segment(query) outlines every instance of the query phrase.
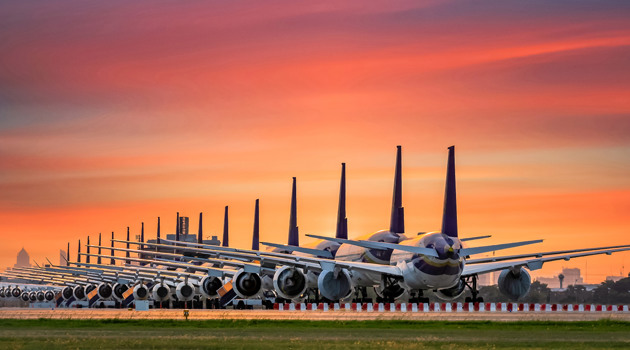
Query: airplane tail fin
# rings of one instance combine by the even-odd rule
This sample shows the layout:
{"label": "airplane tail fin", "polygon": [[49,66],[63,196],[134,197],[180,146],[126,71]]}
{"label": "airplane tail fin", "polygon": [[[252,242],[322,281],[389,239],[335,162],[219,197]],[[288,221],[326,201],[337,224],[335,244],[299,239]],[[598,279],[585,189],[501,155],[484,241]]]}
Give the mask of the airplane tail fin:
{"label": "airplane tail fin", "polygon": [[255,206],[254,225],[253,229],[252,250],[256,250],[255,251],[259,250],[259,199],[256,199]]}
{"label": "airplane tail fin", "polygon": [[112,258],[111,257],[110,263],[111,265],[115,265],[114,252],[114,232],[112,231],[111,249],[110,254]]}
{"label": "airplane tail fin", "polygon": [[102,260],[101,259],[101,233],[99,233],[99,239],[98,246],[99,244],[98,253],[97,264],[99,264],[100,265]]}
{"label": "airplane tail fin", "polygon": [[158,217],[157,231],[157,235],[156,240],[157,244],[160,244],[160,217]]}
{"label": "airplane tail fin", "polygon": [[288,245],[295,246],[299,246],[299,230],[297,224],[297,214],[296,191],[296,177],[293,177],[292,193],[291,204],[290,223],[288,239]]}
{"label": "airplane tail fin", "polygon": [[455,163],[454,146],[450,146],[449,149],[447,168],[446,184],[445,191],[442,227],[442,231],[441,232],[451,237],[458,237],[457,216],[456,193]]}
{"label": "airplane tail fin", "polygon": [[81,246],[80,239],[78,240],[77,257],[77,262],[80,263],[81,261]]}
{"label": "airplane tail fin", "polygon": [[67,247],[66,262],[67,262],[66,266],[69,266],[70,264],[70,244],[68,241]]}
{"label": "airplane tail fin", "polygon": [[[127,233],[126,242],[127,240],[126,247],[127,251],[126,254],[126,258],[129,258],[130,256],[129,251],[128,251],[130,247],[130,242],[129,244],[130,238],[129,227],[127,227]],[[126,260],[126,264],[130,264],[130,260]]]}
{"label": "airplane tail fin", "polygon": [[222,246],[224,247],[228,247],[229,245],[229,240],[228,221],[228,206],[225,206],[224,223],[223,237]]}
{"label": "airplane tail fin", "polygon": [[395,233],[404,233],[404,209],[402,206],[402,177],[401,154],[401,146],[397,146],[397,151],[396,164],[394,184],[392,204],[391,218],[390,223],[390,232]]}
{"label": "airplane tail fin", "polygon": [[342,170],[340,188],[338,210],[337,225],[335,238],[348,239],[348,233],[346,211],[346,188],[345,167],[345,163],[342,163]]}
{"label": "airplane tail fin", "polygon": [[86,251],[87,255],[86,256],[86,263],[90,264],[90,238],[91,237],[87,236],[87,244]]}
{"label": "airplane tail fin", "polygon": [[202,244],[203,242],[202,222],[202,214],[200,211],[199,220],[199,228],[198,232],[197,243]]}
{"label": "airplane tail fin", "polygon": [[175,240],[178,241],[180,240],[180,219],[179,212],[177,212],[176,225],[176,235]]}

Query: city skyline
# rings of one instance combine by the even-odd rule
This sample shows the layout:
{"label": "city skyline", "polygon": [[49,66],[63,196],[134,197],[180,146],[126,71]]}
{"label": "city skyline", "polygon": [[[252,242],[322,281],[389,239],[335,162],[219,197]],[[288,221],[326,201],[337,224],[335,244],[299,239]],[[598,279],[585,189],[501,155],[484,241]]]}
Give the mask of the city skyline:
{"label": "city skyline", "polygon": [[[462,237],[492,234],[483,244],[545,238],[542,244],[509,250],[504,253],[560,250],[630,243],[630,117],[630,7],[625,1],[583,2],[507,1],[471,2],[431,1],[367,2],[241,2],[237,3],[117,1],[100,2],[50,1],[37,4],[14,2],[3,5],[0,66],[0,227],[0,268],[12,266],[15,252],[25,245],[33,260],[41,263],[71,242],[71,258],[78,240],[113,232],[121,239],[130,225],[133,238],[144,221],[146,238],[155,238],[157,217],[161,217],[163,234],[174,232],[176,211],[188,217],[196,230],[198,212],[204,212],[204,236],[221,235],[224,205],[230,206],[230,245],[250,248],[255,200],[260,198],[260,241],[287,243],[291,178],[297,177],[298,223],[302,242],[310,241],[304,234],[334,235],[341,162],[347,163],[347,209],[349,238],[388,228],[396,144],[403,147],[403,200],[407,233],[440,230],[447,146],[456,145],[459,226]],[[552,275],[563,267],[588,267],[588,277],[613,275],[630,257],[626,252],[547,265],[534,275]]]}

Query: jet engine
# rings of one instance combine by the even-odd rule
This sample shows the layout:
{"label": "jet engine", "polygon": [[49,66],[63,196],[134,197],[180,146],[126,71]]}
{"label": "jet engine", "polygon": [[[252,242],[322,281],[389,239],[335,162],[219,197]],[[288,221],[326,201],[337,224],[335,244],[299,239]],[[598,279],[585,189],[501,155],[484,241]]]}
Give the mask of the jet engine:
{"label": "jet engine", "polygon": [[113,290],[110,284],[105,282],[100,284],[99,285],[97,291],[99,299],[101,300],[105,300],[111,298],[113,293]]}
{"label": "jet engine", "polygon": [[45,299],[47,301],[53,301],[55,297],[55,293],[52,291],[49,290],[44,293]]}
{"label": "jet engine", "polygon": [[297,298],[305,292],[307,287],[307,279],[305,275],[301,270],[294,267],[284,266],[276,271],[273,278],[273,285],[274,289],[279,296],[285,299],[293,299]]}
{"label": "jet engine", "polygon": [[11,290],[11,295],[16,298],[20,297],[21,293],[22,295],[22,291],[19,287],[15,287],[15,288]]}
{"label": "jet engine", "polygon": [[33,302],[37,301],[37,293],[38,292],[32,291],[28,293],[29,301]]}
{"label": "jet engine", "polygon": [[187,281],[184,281],[179,283],[176,288],[176,294],[179,301],[190,301],[193,299],[194,295],[195,288],[193,284]]}
{"label": "jet engine", "polygon": [[148,298],[149,294],[150,293],[148,287],[141,283],[134,287],[133,292],[134,299],[139,300],[145,300]]}
{"label": "jet engine", "polygon": [[37,301],[42,302],[45,300],[45,295],[43,291],[39,291],[36,293],[36,297]]}
{"label": "jet engine", "polygon": [[86,296],[85,289],[83,286],[79,285],[73,288],[73,294],[76,300],[84,300]]}
{"label": "jet engine", "polygon": [[116,283],[113,287],[113,296],[116,300],[121,301],[124,299],[123,296],[124,292],[128,290],[130,288],[125,284]]}
{"label": "jet engine", "polygon": [[318,278],[318,287],[321,294],[323,296],[328,300],[335,301],[342,299],[350,295],[354,290],[350,275],[347,270],[343,269],[338,272],[338,273],[328,270],[321,272]]}
{"label": "jet engine", "polygon": [[498,286],[501,293],[513,300],[519,299],[527,294],[531,285],[531,278],[529,274],[526,270],[522,269],[517,270],[516,272],[511,269],[506,269],[501,272],[498,279]]}
{"label": "jet engine", "polygon": [[463,280],[461,278],[456,285],[450,288],[442,289],[435,291],[435,295],[439,298],[446,301],[450,301],[455,299],[459,297],[464,293],[466,286]]}
{"label": "jet engine", "polygon": [[209,298],[213,298],[218,296],[218,290],[222,287],[223,283],[218,277],[210,276],[205,276],[200,283],[200,291],[204,297]]}
{"label": "jet engine", "polygon": [[28,302],[30,300],[29,295],[29,293],[25,291],[26,292],[23,292],[20,296],[20,298],[24,301]]}
{"label": "jet engine", "polygon": [[90,285],[85,286],[85,294],[86,296],[90,294],[95,288],[96,290],[96,286],[92,284],[88,284]]}
{"label": "jet engine", "polygon": [[236,294],[241,298],[245,299],[257,296],[262,292],[262,279],[258,274],[254,273],[246,272],[241,268],[233,277],[232,281],[233,283],[233,289]]}
{"label": "jet engine", "polygon": [[72,287],[68,286],[67,286],[63,288],[62,292],[62,296],[64,300],[66,300],[70,299],[73,295],[73,291]]}
{"label": "jet engine", "polygon": [[153,300],[159,302],[161,302],[169,300],[172,294],[171,289],[168,285],[161,283],[157,283],[152,289],[151,295]]}
{"label": "jet engine", "polygon": [[4,298],[5,296],[5,290],[4,288],[0,288],[0,298]]}

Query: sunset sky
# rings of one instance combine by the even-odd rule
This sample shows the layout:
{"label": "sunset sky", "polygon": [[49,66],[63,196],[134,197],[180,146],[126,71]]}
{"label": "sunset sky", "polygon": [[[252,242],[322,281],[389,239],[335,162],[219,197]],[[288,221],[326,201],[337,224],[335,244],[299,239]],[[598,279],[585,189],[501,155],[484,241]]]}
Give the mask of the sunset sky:
{"label": "sunset sky", "polygon": [[[56,261],[69,240],[75,257],[77,240],[113,232],[121,239],[127,226],[137,235],[144,220],[147,238],[154,238],[158,215],[162,218],[162,233],[174,233],[176,212],[191,217],[191,227],[196,233],[199,211],[204,213],[204,235],[221,235],[224,205],[230,206],[230,244],[250,248],[255,198],[261,198],[261,240],[287,243],[291,177],[298,177],[298,221],[302,242],[309,242],[304,233],[334,235],[341,163],[347,162],[347,211],[350,237],[388,228],[396,145],[403,145],[403,198],[407,233],[440,230],[447,148],[456,145],[459,227],[461,237],[490,234],[494,237],[474,245],[543,238],[543,244],[501,252],[510,253],[630,244],[630,1],[304,1],[46,1],[4,1],[0,14],[0,268],[14,265],[18,251],[24,247],[36,262]],[[551,263],[536,275],[553,277],[563,267],[579,267],[589,283],[598,283],[607,276],[630,272],[630,253]]]}

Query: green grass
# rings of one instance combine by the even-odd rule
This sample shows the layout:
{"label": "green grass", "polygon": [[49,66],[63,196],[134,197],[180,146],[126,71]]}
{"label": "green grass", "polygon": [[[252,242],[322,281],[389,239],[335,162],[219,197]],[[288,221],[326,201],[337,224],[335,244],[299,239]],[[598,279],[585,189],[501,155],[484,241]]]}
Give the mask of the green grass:
{"label": "green grass", "polygon": [[630,323],[614,321],[576,322],[511,322],[470,321],[460,322],[430,321],[277,321],[255,320],[218,320],[200,321],[166,320],[42,320],[0,320],[0,349],[138,349],[205,348],[228,349],[318,349],[322,348],[345,349],[349,348],[368,349],[412,348],[437,349],[538,348],[630,348]]}

